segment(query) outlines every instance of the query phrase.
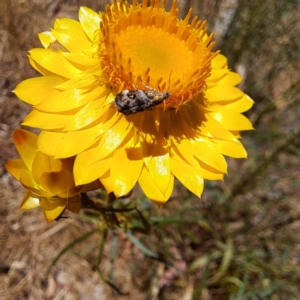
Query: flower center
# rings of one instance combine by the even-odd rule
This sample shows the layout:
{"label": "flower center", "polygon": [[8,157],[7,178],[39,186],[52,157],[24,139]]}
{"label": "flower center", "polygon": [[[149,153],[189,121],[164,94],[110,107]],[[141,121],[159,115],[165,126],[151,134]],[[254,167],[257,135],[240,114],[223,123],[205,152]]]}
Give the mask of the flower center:
{"label": "flower center", "polygon": [[218,53],[212,53],[213,42],[211,44],[212,34],[209,38],[206,34],[205,22],[200,22],[195,18],[191,24],[187,24],[192,12],[191,9],[184,21],[177,19],[177,10],[174,2],[170,12],[166,12],[163,7],[158,6],[159,1],[154,1],[148,6],[145,0],[141,5],[136,2],[131,6],[127,4],[119,3],[115,1],[114,5],[106,7],[107,12],[102,15],[101,31],[102,37],[99,47],[99,54],[104,74],[112,87],[118,93],[125,89],[131,90],[136,88],[145,90],[146,86],[158,91],[170,92],[171,96],[165,100],[161,106],[177,108],[181,105],[188,102],[202,92],[205,87],[205,80],[209,76],[211,68],[211,60]]}
{"label": "flower center", "polygon": [[117,37],[116,44],[122,51],[124,61],[131,61],[131,72],[134,74],[143,74],[150,67],[150,72],[151,80],[156,81],[163,75],[165,79],[171,74],[175,78],[180,78],[184,74],[188,73],[191,68],[192,58],[192,53],[188,48],[183,41],[170,34],[167,32],[163,32],[161,28],[155,28],[154,26],[147,28],[136,27],[130,26]]}

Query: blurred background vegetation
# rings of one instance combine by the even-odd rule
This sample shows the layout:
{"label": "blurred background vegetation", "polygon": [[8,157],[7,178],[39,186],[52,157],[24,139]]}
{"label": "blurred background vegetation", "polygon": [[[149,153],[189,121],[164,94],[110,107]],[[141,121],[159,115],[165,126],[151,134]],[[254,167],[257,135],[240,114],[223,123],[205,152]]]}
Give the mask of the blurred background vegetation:
{"label": "blurred background vegetation", "polygon": [[[8,175],[0,164],[0,299],[198,299],[211,300],[228,299],[232,300],[253,299],[300,299],[300,159],[300,121],[300,37],[300,0],[294,0],[177,0],[181,18],[191,6],[200,19],[207,19],[210,32],[214,31],[218,49],[229,58],[229,67],[244,76],[241,88],[255,100],[255,106],[246,114],[254,124],[256,131],[243,133],[243,141],[248,151],[249,160],[238,160],[228,159],[229,173],[223,182],[206,182],[202,198],[198,199],[177,183],[171,201],[159,209],[143,196],[137,187],[129,200],[120,199],[113,206],[119,209],[138,207],[128,212],[93,212],[88,210],[83,214],[46,225],[40,210],[18,211],[24,189]],[[0,0],[0,157],[2,162],[17,156],[10,136],[30,109],[10,92],[21,80],[38,75],[31,69],[27,60],[27,51],[34,47],[40,47],[36,33],[50,29],[55,18],[68,17],[77,19],[78,6],[85,5],[95,10],[103,10],[105,0]]]}

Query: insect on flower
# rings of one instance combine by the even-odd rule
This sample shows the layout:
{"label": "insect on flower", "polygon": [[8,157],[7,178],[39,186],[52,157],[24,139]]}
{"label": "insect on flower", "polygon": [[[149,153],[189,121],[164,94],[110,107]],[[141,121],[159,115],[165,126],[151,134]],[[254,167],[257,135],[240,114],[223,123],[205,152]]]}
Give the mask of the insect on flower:
{"label": "insect on flower", "polygon": [[120,112],[126,115],[135,114],[142,111],[149,110],[155,106],[159,105],[161,103],[166,99],[170,97],[170,91],[165,92],[161,92],[154,89],[148,86],[143,83],[147,90],[141,90],[137,89],[133,90],[125,90],[118,94],[115,98],[115,104],[119,112]]}

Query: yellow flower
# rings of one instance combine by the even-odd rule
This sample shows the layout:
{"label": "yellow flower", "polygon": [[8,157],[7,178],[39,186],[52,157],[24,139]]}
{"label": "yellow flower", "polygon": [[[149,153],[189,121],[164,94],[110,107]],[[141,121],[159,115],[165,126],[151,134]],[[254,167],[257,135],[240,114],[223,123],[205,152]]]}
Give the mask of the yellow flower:
{"label": "yellow flower", "polygon": [[85,191],[100,187],[100,182],[96,182],[84,187],[75,187],[73,175],[73,168],[74,158],[59,159],[55,159],[37,150],[37,136],[25,130],[16,130],[13,136],[14,142],[22,159],[11,160],[5,163],[6,168],[11,175],[21,182],[28,191],[24,197],[22,202],[20,208],[25,210],[34,208],[41,206],[46,220],[50,222],[57,218],[66,208],[75,213],[79,213],[81,206],[81,199],[79,193]]}
{"label": "yellow flower", "polygon": [[[127,194],[138,182],[147,197],[159,204],[166,202],[172,193],[175,177],[198,197],[202,192],[204,179],[221,180],[228,170],[224,155],[243,159],[247,154],[239,139],[239,131],[253,129],[250,121],[240,113],[247,111],[253,105],[253,101],[235,86],[242,81],[240,76],[228,69],[227,58],[213,51],[212,35],[207,35],[206,22],[198,21],[196,16],[190,23],[191,9],[183,20],[177,19],[178,11],[174,0],[169,13],[158,0],[149,3],[145,0],[140,4],[134,0],[130,6],[127,2],[114,0],[114,5],[106,5],[106,12],[99,14],[83,6],[79,12],[79,22],[69,19],[57,19],[52,30],[38,35],[45,49],[32,49],[29,56],[30,64],[44,76],[30,79],[19,84],[15,91],[18,97],[33,106],[33,110],[26,118],[22,124],[42,129],[38,142],[38,151],[57,158],[68,158],[76,155],[74,166],[74,176],[76,185],[89,183],[99,178],[108,192],[114,192],[117,197]],[[142,90],[146,92],[166,92],[166,99],[151,109],[134,114],[125,115],[119,112],[114,102],[115,96],[125,90]]]}

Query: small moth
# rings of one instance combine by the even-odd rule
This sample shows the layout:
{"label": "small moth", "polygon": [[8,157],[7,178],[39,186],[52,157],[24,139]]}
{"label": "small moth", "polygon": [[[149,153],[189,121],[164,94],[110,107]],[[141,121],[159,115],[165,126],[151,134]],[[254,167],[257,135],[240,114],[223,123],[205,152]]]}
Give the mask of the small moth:
{"label": "small moth", "polygon": [[118,94],[115,98],[115,104],[119,112],[120,112],[126,115],[134,114],[142,111],[149,110],[153,107],[158,105],[170,96],[170,91],[164,92],[160,92],[153,89],[144,85],[149,89],[145,90],[137,90],[139,89],[131,90],[125,90]]}

